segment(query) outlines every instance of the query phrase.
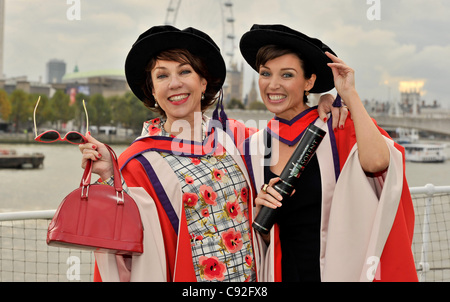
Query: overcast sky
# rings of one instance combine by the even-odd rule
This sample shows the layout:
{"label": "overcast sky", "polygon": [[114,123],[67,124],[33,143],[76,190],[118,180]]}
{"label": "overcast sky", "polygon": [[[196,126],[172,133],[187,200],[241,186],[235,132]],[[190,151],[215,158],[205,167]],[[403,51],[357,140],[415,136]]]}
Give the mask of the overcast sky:
{"label": "overcast sky", "polygon": [[[423,99],[430,103],[436,99],[445,106],[450,106],[450,1],[445,0],[233,0],[232,14],[234,18],[235,45],[234,60],[239,66],[243,61],[238,48],[239,38],[254,24],[284,24],[311,36],[319,38],[328,45],[349,65],[356,70],[357,89],[363,99],[399,99],[399,83],[403,81],[422,82]],[[30,81],[46,80],[46,63],[52,58],[64,60],[67,65],[67,72],[72,72],[76,64],[81,71],[112,69],[123,69],[125,57],[138,35],[153,25],[163,24],[166,20],[166,12],[171,0],[79,0],[80,6],[79,15],[73,14],[77,0],[5,0],[4,63],[4,74],[8,77],[27,75]],[[221,5],[226,0],[183,0],[174,25],[180,28],[191,26],[208,32],[222,49],[230,46],[222,42],[222,34],[230,30],[222,26],[222,13],[227,15],[229,11],[221,11]],[[244,63],[245,83],[246,90],[256,73]],[[77,16],[80,20],[70,20]]]}

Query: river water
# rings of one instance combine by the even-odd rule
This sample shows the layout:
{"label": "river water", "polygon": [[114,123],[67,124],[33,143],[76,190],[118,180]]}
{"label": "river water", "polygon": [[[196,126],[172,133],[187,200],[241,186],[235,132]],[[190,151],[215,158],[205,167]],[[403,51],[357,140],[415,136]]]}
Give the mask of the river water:
{"label": "river water", "polygon": [[[56,209],[65,196],[79,186],[83,172],[81,168],[81,154],[77,146],[69,144],[13,144],[1,144],[0,149],[15,149],[18,154],[40,152],[45,155],[44,166],[39,169],[0,169],[0,212]],[[406,162],[406,173],[409,187],[423,186],[429,183],[439,186],[450,186],[450,159],[443,163],[423,164]],[[113,148],[118,155],[126,149],[127,145],[114,145]],[[450,157],[450,141],[448,141],[446,151],[447,157]]]}

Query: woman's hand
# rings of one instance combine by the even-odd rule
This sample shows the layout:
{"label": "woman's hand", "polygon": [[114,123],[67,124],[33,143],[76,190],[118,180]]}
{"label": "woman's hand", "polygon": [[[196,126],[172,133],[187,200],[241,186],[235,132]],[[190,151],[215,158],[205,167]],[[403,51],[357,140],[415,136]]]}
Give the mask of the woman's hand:
{"label": "woman's hand", "polygon": [[343,129],[346,120],[348,115],[348,110],[346,106],[334,107],[333,105],[335,98],[332,94],[325,94],[321,95],[318,104],[318,111],[320,119],[326,122],[327,120],[327,114],[331,112],[332,116],[332,126],[334,130],[339,129]]}
{"label": "woman's hand", "polygon": [[257,214],[263,205],[264,206],[275,209],[278,207],[281,207],[281,203],[282,197],[273,187],[273,185],[277,183],[280,179],[279,177],[275,177],[277,178],[272,178],[269,182],[266,192],[260,191],[257,196],[255,200],[256,208]]}
{"label": "woman's hand", "polygon": [[331,59],[333,63],[328,63],[328,66],[331,68],[334,78],[335,87],[338,93],[342,98],[342,99],[346,101],[350,99],[356,93],[355,84],[355,74],[354,70],[345,64],[345,62],[332,54],[328,52],[324,53]]}
{"label": "woman's hand", "polygon": [[106,180],[113,175],[113,164],[111,156],[109,151],[106,146],[102,143],[93,138],[90,134],[87,134],[86,137],[88,139],[88,143],[79,145],[79,148],[82,154],[82,168],[85,169],[88,160],[92,160],[92,172],[99,175],[102,180]]}

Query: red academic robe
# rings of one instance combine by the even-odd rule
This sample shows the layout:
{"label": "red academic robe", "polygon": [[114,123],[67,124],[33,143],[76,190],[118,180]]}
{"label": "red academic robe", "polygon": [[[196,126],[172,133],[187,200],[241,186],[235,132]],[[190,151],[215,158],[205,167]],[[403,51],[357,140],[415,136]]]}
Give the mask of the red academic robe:
{"label": "red academic robe", "polygon": [[[417,281],[417,275],[411,249],[414,226],[414,213],[412,201],[405,175],[404,166],[404,148],[396,143],[394,147],[401,152],[403,160],[403,182],[402,192],[396,215],[387,239],[384,245],[374,281]],[[331,126],[331,120],[328,121],[328,136],[333,150],[330,154],[333,158],[336,182],[343,167],[356,143],[356,137],[353,122],[350,117],[346,121],[343,130],[332,131]],[[266,129],[272,136],[286,143],[295,144],[301,138],[301,134],[308,125],[318,119],[318,114],[314,107],[292,120],[280,123],[280,129],[276,128],[272,129],[275,119],[270,121]],[[273,264],[273,270],[269,281],[281,281],[281,260],[282,254],[278,235],[279,229],[275,224],[272,234],[274,252],[268,262]],[[245,155],[246,165],[252,180],[253,195],[256,196],[261,184],[262,167],[255,163],[254,156]],[[245,142],[243,154],[252,154],[250,139]],[[385,131],[377,126],[382,135],[389,137]],[[282,132],[282,137],[277,136]],[[331,171],[323,172],[320,173],[327,173]]]}
{"label": "red academic robe", "polygon": [[[128,187],[143,187],[152,198],[156,205],[164,243],[167,277],[168,282],[197,282],[192,259],[191,244],[186,221],[185,212],[181,210],[179,218],[158,178],[163,171],[155,171],[150,163],[141,155],[146,152],[160,151],[170,153],[182,153],[186,156],[195,157],[213,153],[216,148],[221,147],[220,140],[215,136],[218,132],[213,127],[203,144],[194,143],[185,141],[177,143],[175,138],[156,136],[149,136],[138,139],[119,156],[119,165],[123,177]],[[246,128],[243,124],[229,118],[226,127],[226,133],[233,141],[235,146],[239,145],[257,129]],[[94,281],[102,281],[97,264],[95,264]]]}

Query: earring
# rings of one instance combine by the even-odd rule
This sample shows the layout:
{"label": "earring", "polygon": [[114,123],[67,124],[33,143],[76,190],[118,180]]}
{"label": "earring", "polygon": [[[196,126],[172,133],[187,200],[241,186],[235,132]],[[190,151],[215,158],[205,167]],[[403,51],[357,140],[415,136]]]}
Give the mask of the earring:
{"label": "earring", "polygon": [[157,101],[155,99],[155,103],[154,107],[157,108],[159,107],[159,105]]}
{"label": "earring", "polygon": [[204,92],[202,92],[201,100],[204,100],[205,99]]}
{"label": "earring", "polygon": [[306,104],[308,101],[308,97],[309,93],[310,92],[306,91],[305,90],[303,98],[303,102]]}

